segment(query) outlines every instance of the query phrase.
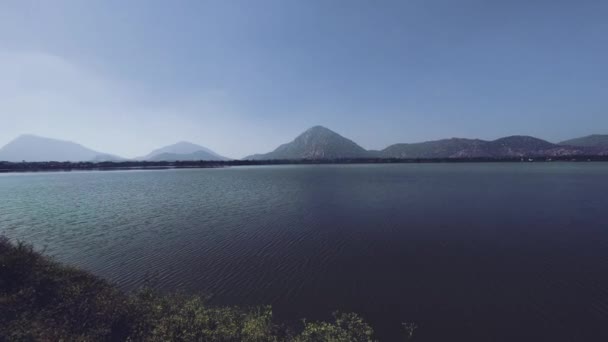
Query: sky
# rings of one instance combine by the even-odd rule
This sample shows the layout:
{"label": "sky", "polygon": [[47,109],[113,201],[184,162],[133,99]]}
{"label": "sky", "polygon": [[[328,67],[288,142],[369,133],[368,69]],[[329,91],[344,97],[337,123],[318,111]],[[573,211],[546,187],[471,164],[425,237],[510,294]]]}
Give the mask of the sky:
{"label": "sky", "polygon": [[74,141],[99,151],[130,157],[144,155],[158,147],[185,140],[198,143],[231,158],[270,151],[313,125],[323,125],[370,149],[381,149],[391,144],[455,137],[491,139],[516,134],[537,136],[554,142],[594,133],[608,133],[608,1],[514,0],[381,0],[242,0],[195,1],[115,0],[0,0],[0,146],[25,133]]}

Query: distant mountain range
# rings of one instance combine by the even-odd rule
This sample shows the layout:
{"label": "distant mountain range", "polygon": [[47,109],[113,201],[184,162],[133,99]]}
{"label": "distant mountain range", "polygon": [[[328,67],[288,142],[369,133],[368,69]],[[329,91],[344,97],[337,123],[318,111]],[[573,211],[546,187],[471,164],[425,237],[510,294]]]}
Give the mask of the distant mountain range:
{"label": "distant mountain range", "polygon": [[[93,150],[73,142],[42,137],[31,135],[21,135],[0,149],[0,161],[20,162],[69,161],[73,162],[84,161],[96,162],[111,161],[127,161],[129,159]],[[144,157],[136,158],[136,160],[157,161],[171,161],[182,160],[186,161],[195,160],[229,160],[202,146],[186,142],[180,142],[153,151]]]}
{"label": "distant mountain range", "polygon": [[0,160],[17,162],[24,161],[32,162],[49,161],[116,161],[125,160],[123,158],[109,154],[99,152],[85,147],[79,144],[71,142],[32,135],[21,135],[0,149]]}
{"label": "distant mountain range", "polygon": [[[530,136],[510,136],[491,141],[476,139],[455,138],[416,143],[403,143],[391,145],[380,151],[364,149],[353,141],[323,126],[314,126],[298,136],[292,141],[279,146],[273,152],[252,155],[242,159],[250,160],[347,159],[372,158],[395,158],[418,159],[449,158],[502,158],[525,157],[553,157],[598,155],[603,156],[608,155],[608,135],[594,135],[563,141],[556,144]],[[25,162],[49,161],[124,161],[128,159],[90,149],[73,142],[47,138],[31,135],[22,135],[0,149],[0,161]],[[219,161],[228,159],[202,146],[187,142],[180,142],[154,150],[145,156],[134,159],[142,161],[189,161],[204,160]]]}
{"label": "distant mountain range", "polygon": [[450,158],[500,158],[523,157],[546,157],[592,155],[608,155],[608,135],[594,135],[555,144],[531,136],[510,136],[491,141],[472,139],[455,138],[417,143],[391,145],[381,151],[370,151],[366,150],[352,141],[322,126],[315,126],[304,132],[291,142],[282,145],[273,151],[265,154],[258,154],[249,156],[243,159],[258,160],[283,159],[345,159],[368,158],[411,158],[415,159]]}
{"label": "distant mountain range", "polygon": [[[528,136],[512,136],[490,141],[475,139],[461,139],[457,138],[433,141],[411,144],[398,144],[392,145],[379,152],[382,157],[389,158],[495,158],[518,157],[549,157],[575,155],[583,155],[591,152],[582,147],[554,144],[540,139]],[[608,148],[603,151],[608,153]]]}

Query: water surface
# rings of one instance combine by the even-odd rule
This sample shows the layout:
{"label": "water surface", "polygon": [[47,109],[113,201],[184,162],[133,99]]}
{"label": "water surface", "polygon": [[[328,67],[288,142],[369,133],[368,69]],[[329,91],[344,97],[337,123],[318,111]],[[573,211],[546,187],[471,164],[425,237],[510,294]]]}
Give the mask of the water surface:
{"label": "water surface", "polygon": [[132,290],[148,279],[159,288],[211,295],[211,303],[247,305],[272,304],[276,316],[286,320],[328,318],[334,309],[362,313],[385,342],[399,339],[401,322],[417,322],[416,341],[455,340],[480,341],[546,340],[559,341],[608,341],[608,163],[502,163],[498,164],[437,164],[280,166],[185,170],[0,174],[0,233],[34,243],[61,261],[78,265]]}

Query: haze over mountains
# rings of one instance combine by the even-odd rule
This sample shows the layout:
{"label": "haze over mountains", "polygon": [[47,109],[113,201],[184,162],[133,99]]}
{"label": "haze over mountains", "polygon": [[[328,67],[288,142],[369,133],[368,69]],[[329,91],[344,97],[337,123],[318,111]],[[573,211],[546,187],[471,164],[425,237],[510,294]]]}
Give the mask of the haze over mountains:
{"label": "haze over mountains", "polygon": [[224,157],[205,147],[188,142],[183,141],[157,149],[145,156],[137,158],[135,160],[162,161],[189,160],[228,160],[228,158]]}
{"label": "haze over mountains", "polygon": [[[29,135],[21,135],[0,149],[0,161],[20,162],[69,161],[73,162],[86,161],[94,162],[115,161],[125,161],[129,159],[93,150],[73,142],[36,136],[27,134]],[[135,160],[159,161],[194,160],[229,160],[202,146],[187,142],[180,142],[175,144],[154,150],[149,154],[143,157],[137,158]]]}
{"label": "haze over mountains", "polygon": [[[257,154],[242,158],[250,160],[347,159],[372,158],[398,158],[413,159],[452,158],[501,158],[524,157],[548,157],[594,155],[608,155],[608,135],[593,135],[564,141],[556,144],[530,136],[510,136],[491,141],[476,139],[453,138],[417,143],[401,143],[391,145],[380,151],[366,150],[353,141],[323,126],[314,126],[301,134],[292,141],[281,145],[273,151],[263,154]],[[124,161],[129,159],[96,151],[73,142],[30,135],[22,135],[0,149],[0,161],[18,162],[23,161],[33,162],[52,161],[90,161],[94,162],[111,161]],[[184,141],[154,150],[145,156],[133,159],[141,161],[196,161],[200,160],[219,161],[228,159],[205,147]]]}
{"label": "haze over mountains", "polygon": [[123,158],[109,154],[99,152],[85,147],[79,144],[72,142],[26,134],[18,137],[0,149],[0,160],[5,161],[19,162],[24,160],[30,162],[53,161],[114,161],[125,160]]}

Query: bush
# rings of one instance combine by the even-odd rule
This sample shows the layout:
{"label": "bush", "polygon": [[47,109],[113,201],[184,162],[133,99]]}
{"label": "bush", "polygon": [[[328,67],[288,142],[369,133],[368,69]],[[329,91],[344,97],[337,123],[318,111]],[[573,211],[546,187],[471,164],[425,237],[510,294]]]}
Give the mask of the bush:
{"label": "bush", "polygon": [[0,237],[0,340],[17,341],[47,340],[52,341],[227,341],[268,342],[280,341],[309,342],[331,341],[336,342],[364,342],[373,341],[373,329],[357,315],[352,313],[335,313],[333,322],[305,322],[303,329],[299,334],[291,334],[288,329],[273,322],[272,309],[268,306],[250,309],[209,306],[201,297],[179,294],[163,295],[146,288],[127,295],[108,282],[82,270],[62,265],[37,252],[29,245],[20,242],[12,243],[5,237]]}
{"label": "bush", "polygon": [[300,335],[295,338],[295,341],[300,342],[332,341],[333,342],[373,342],[373,331],[370,326],[365,323],[359,316],[353,313],[343,313],[335,312],[334,317],[335,323],[320,322],[306,323],[304,330]]}

